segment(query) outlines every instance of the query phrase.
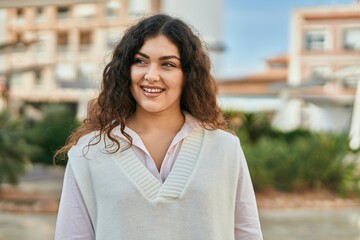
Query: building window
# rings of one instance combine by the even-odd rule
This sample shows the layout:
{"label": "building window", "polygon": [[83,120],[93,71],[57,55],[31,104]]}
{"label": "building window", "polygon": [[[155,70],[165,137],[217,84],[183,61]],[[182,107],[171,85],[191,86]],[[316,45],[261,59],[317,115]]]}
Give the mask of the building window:
{"label": "building window", "polygon": [[37,21],[39,22],[44,20],[44,12],[42,7],[37,7],[36,10],[36,21]]}
{"label": "building window", "polygon": [[39,60],[45,60],[48,52],[47,50],[48,44],[45,44],[49,42],[51,38],[51,34],[47,33],[37,33],[37,41],[38,42],[34,43],[34,49],[33,47],[34,54],[38,59]]}
{"label": "building window", "polygon": [[305,32],[304,41],[304,46],[305,50],[310,51],[325,51],[330,49],[330,38],[328,32],[323,30],[309,30]]}
{"label": "building window", "polygon": [[330,66],[315,66],[311,68],[311,74],[313,77],[317,77],[326,78],[331,77],[332,73],[332,70]]}
{"label": "building window", "polygon": [[24,43],[24,34],[22,33],[15,33],[16,45],[14,45],[12,49],[14,53],[24,52],[26,51],[26,47]]}
{"label": "building window", "polygon": [[121,37],[121,33],[117,32],[119,31],[113,30],[115,31],[108,32],[106,39],[106,45],[107,49],[114,49],[114,48],[119,41],[119,40]]}
{"label": "building window", "polygon": [[16,14],[18,19],[23,19],[24,17],[24,9],[22,8],[17,8],[16,10]]}
{"label": "building window", "polygon": [[352,28],[350,29],[345,29],[343,33],[343,48],[347,50],[360,50],[360,28]]}
{"label": "building window", "polygon": [[34,71],[34,75],[35,85],[41,85],[42,73],[41,69],[40,68],[36,68]]}
{"label": "building window", "polygon": [[77,19],[86,20],[92,19],[96,17],[97,9],[95,4],[79,4],[74,7],[74,15]]}
{"label": "building window", "polygon": [[24,23],[25,19],[24,14],[25,16],[24,11],[24,9],[22,8],[17,8],[16,11],[16,18],[15,22],[18,24]]}
{"label": "building window", "polygon": [[132,0],[134,1],[129,1],[128,9],[128,13],[130,16],[135,18],[148,13],[151,11],[151,1],[149,0]]}
{"label": "building window", "polygon": [[22,80],[23,74],[21,73],[14,73],[11,75],[10,82],[10,88],[13,87],[20,87],[22,84]]}
{"label": "building window", "polygon": [[105,16],[108,18],[115,18],[117,17],[119,12],[120,4],[118,1],[114,0],[110,1],[108,1],[105,6]]}
{"label": "building window", "polygon": [[91,47],[92,41],[92,35],[91,31],[80,31],[79,42],[80,51],[89,51]]}
{"label": "building window", "polygon": [[37,57],[42,57],[46,51],[45,50],[45,46],[44,41],[40,41],[42,40],[38,41],[34,46],[34,49],[36,50],[34,50]]}
{"label": "building window", "polygon": [[350,88],[356,88],[356,85],[359,80],[359,77],[360,65],[356,64],[352,65],[349,65],[340,67],[336,74],[337,75],[339,80],[342,82],[345,87]]}
{"label": "building window", "polygon": [[67,6],[58,6],[57,11],[57,18],[60,20],[64,19],[68,19],[70,16],[70,8]]}
{"label": "building window", "polygon": [[18,42],[23,42],[24,38],[23,40],[23,34],[20,32],[16,33],[15,34],[16,43],[17,42],[20,43]]}
{"label": "building window", "polygon": [[69,63],[60,63],[56,65],[55,72],[55,76],[58,82],[70,82],[75,80],[76,78],[76,74],[75,69],[73,64]]}
{"label": "building window", "polygon": [[96,65],[92,63],[81,63],[79,64],[78,73],[78,87],[85,88],[94,88],[96,82],[94,81],[95,77],[95,75]]}
{"label": "building window", "polygon": [[68,32],[58,32],[57,35],[57,47],[59,52],[64,52],[68,51],[69,46],[69,42],[68,37],[69,39]]}

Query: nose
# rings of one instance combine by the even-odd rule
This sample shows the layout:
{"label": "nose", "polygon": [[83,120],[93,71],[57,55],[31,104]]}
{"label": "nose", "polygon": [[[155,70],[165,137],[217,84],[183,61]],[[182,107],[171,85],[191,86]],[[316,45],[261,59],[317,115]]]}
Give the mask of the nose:
{"label": "nose", "polygon": [[146,73],[145,74],[144,78],[149,82],[159,81],[160,79],[159,73],[157,67],[152,65],[153,66],[149,66],[149,68],[148,68]]}

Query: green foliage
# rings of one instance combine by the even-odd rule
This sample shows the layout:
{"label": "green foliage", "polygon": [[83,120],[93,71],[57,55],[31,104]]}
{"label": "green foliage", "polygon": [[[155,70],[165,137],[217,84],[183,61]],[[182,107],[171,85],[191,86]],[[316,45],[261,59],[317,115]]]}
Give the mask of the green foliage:
{"label": "green foliage", "polygon": [[352,161],[345,163],[345,157],[349,155],[348,143],[348,139],[345,134],[313,133],[303,129],[298,129],[288,132],[282,132],[272,128],[269,119],[264,113],[247,113],[225,112],[225,118],[229,120],[230,127],[240,138],[248,163],[255,190],[260,191],[269,188],[274,188],[283,191],[302,191],[320,189],[326,189],[334,191],[344,195],[353,192],[359,192],[360,174],[356,164]]}
{"label": "green foliage", "polygon": [[64,105],[47,105],[43,107],[43,116],[42,120],[33,122],[27,121],[21,118],[12,116],[7,112],[0,113],[0,183],[7,182],[14,184],[18,183],[18,178],[25,172],[27,163],[32,162],[47,164],[52,164],[52,159],[55,151],[64,144],[69,135],[78,124],[71,110]]}
{"label": "green foliage", "polygon": [[225,110],[224,115],[225,119],[227,119],[230,129],[236,133],[237,135],[241,136],[241,139],[251,143],[256,143],[261,137],[266,136],[274,136],[279,134],[278,131],[272,128],[269,120],[269,116],[265,113],[259,112],[256,113],[250,112],[226,111]]}
{"label": "green foliage", "polygon": [[43,117],[41,121],[29,122],[26,131],[26,140],[30,143],[37,146],[41,149],[41,153],[37,156],[31,159],[32,163],[33,162],[45,164],[53,164],[53,157],[56,150],[63,146],[66,140],[70,134],[79,124],[75,117],[74,113],[65,105],[58,105],[51,104],[42,106]]}
{"label": "green foliage", "polygon": [[244,131],[246,136],[248,136],[248,140],[252,143],[254,143],[258,141],[263,135],[271,135],[275,134],[275,132],[271,127],[269,120],[268,122],[268,117],[263,113],[243,113],[242,116],[243,123],[241,127],[242,131]]}
{"label": "green foliage", "polygon": [[343,192],[344,188],[343,181],[352,170],[352,166],[343,164],[343,160],[347,153],[347,142],[345,136],[341,135],[338,136],[324,133],[315,133],[304,137],[300,137],[291,141],[287,141],[283,138],[272,139],[267,137],[263,138],[254,145],[245,144],[244,151],[247,157],[250,171],[254,182],[254,186],[258,191],[270,187],[285,191],[296,191],[311,190],[323,188],[338,192]]}
{"label": "green foliage", "polygon": [[39,149],[33,146],[28,144],[24,139],[24,125],[21,119],[12,117],[8,112],[2,112],[0,115],[0,184],[3,182],[8,182],[12,184],[18,183],[18,178],[25,172],[26,164],[29,158],[37,154]]}

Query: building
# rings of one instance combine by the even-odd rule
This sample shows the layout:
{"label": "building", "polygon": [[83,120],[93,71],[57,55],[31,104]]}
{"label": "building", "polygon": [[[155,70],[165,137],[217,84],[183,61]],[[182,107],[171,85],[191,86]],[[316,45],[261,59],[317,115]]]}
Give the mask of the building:
{"label": "building", "polygon": [[223,108],[226,109],[236,110],[249,112],[258,111],[268,111],[273,112],[277,111],[281,102],[279,98],[279,91],[282,86],[286,85],[288,69],[288,59],[287,55],[279,55],[266,59],[266,69],[260,72],[232,79],[223,79],[217,82],[220,102]]}
{"label": "building", "polygon": [[[284,121],[280,121],[276,124],[284,129],[292,129],[296,127],[305,127],[313,130],[338,131],[348,131],[349,129],[356,84],[360,77],[360,0],[356,3],[345,5],[337,5],[301,8],[294,9],[292,13],[291,28],[288,79],[288,83],[291,87],[286,90],[288,98],[284,100],[284,105],[279,113]],[[286,111],[291,109],[291,113]]]}
{"label": "building", "polygon": [[[4,110],[6,106],[5,107],[6,89],[6,82],[5,77],[0,75],[0,112]],[[5,11],[0,9],[0,42],[5,42]],[[0,48],[0,66],[5,66],[4,59],[1,54],[1,46]]]}
{"label": "building", "polygon": [[140,15],[159,11],[158,1],[149,1],[149,6],[138,8],[124,0],[102,1],[87,0],[67,1],[47,1],[1,1],[0,7],[5,8],[6,13],[5,26],[5,41],[3,49],[3,60],[4,64],[1,69],[1,73],[8,79],[9,84],[12,108],[28,103],[43,102],[66,102],[76,104],[78,108],[79,119],[84,115],[88,99],[94,97],[101,77],[101,70],[107,61],[105,53],[109,51],[119,39],[124,29]]}
{"label": "building", "polygon": [[[29,103],[65,102],[77,106],[79,119],[84,117],[88,100],[96,95],[102,75],[102,71],[109,59],[111,51],[120,38],[125,29],[140,17],[157,12],[166,12],[180,17],[192,24],[203,35],[207,38],[207,45],[212,56],[217,59],[222,50],[221,37],[223,0],[212,0],[204,16],[198,14],[206,1],[199,1],[194,4],[190,1],[171,0],[173,1],[151,0],[61,0],[56,1],[48,0],[1,0],[0,9],[4,14],[0,32],[4,33],[0,41],[0,91],[4,92],[4,84],[10,93],[10,99],[4,99],[14,109]],[[216,20],[204,21],[204,18],[211,19],[210,14],[218,16]]]}
{"label": "building", "polygon": [[232,79],[228,79],[218,82],[220,97],[220,102],[224,108],[245,111],[275,111],[273,122],[274,127],[284,130],[290,130],[300,127],[318,131],[348,132],[350,129],[356,85],[360,78],[360,0],[352,4],[297,8],[292,13],[290,31],[290,50],[288,55],[276,56],[267,60],[267,67],[264,71]]}

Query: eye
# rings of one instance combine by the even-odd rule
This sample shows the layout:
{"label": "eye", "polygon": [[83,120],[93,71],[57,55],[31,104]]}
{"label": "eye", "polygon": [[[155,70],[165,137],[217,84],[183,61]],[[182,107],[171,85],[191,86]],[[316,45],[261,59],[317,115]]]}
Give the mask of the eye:
{"label": "eye", "polygon": [[164,62],[162,65],[165,67],[169,68],[173,68],[176,67],[176,64],[175,64],[171,62]]}
{"label": "eye", "polygon": [[133,64],[140,65],[145,65],[146,63],[145,59],[141,58],[135,58],[133,62]]}

